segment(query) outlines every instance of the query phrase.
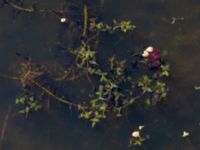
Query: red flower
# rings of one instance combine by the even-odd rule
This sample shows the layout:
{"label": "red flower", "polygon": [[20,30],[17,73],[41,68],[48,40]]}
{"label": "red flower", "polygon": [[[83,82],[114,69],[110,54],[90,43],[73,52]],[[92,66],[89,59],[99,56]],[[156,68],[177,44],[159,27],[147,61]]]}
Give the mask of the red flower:
{"label": "red flower", "polygon": [[147,59],[148,59],[148,61],[153,63],[157,61],[158,61],[158,60],[160,57],[160,50],[154,48],[152,53],[150,53],[150,54]]}

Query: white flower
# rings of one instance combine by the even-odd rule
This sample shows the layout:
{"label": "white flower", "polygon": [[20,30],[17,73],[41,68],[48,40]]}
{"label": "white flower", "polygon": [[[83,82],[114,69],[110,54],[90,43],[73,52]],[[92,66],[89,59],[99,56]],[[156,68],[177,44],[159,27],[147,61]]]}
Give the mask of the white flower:
{"label": "white flower", "polygon": [[62,23],[66,22],[66,18],[62,17],[61,19],[60,17],[60,22]]}
{"label": "white flower", "polygon": [[140,132],[136,130],[137,131],[133,131],[132,133],[132,137],[136,138],[140,137]]}
{"label": "white flower", "polygon": [[189,132],[183,131],[182,136],[184,138],[188,136],[189,136]]}
{"label": "white flower", "polygon": [[148,51],[144,51],[142,55],[144,57],[148,57],[149,56],[149,52]]}
{"label": "white flower", "polygon": [[142,130],[144,127],[145,126],[141,125],[137,128],[140,130]]}
{"label": "white flower", "polygon": [[154,47],[150,46],[146,48],[145,51],[149,52],[149,53],[153,52],[153,48]]}

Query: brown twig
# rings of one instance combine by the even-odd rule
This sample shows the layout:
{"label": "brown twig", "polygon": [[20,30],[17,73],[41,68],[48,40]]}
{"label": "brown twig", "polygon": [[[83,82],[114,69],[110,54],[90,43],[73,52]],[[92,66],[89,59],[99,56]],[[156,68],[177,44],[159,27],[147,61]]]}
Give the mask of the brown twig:
{"label": "brown twig", "polygon": [[25,8],[17,5],[13,3],[10,3],[10,6],[15,9],[26,12],[31,13],[34,11],[33,7]]}
{"label": "brown twig", "polygon": [[48,89],[45,87],[44,87],[36,81],[32,79],[30,79],[31,82],[39,88],[45,93],[50,96],[54,98],[58,101],[67,105],[72,106],[77,108],[78,106],[78,104],[73,103],[66,99],[62,97],[60,97],[54,94]]}
{"label": "brown twig", "polygon": [[9,117],[9,116],[11,109],[11,105],[9,105],[8,108],[4,121],[1,132],[0,138],[0,142],[2,142],[5,136],[5,134],[6,130]]}
{"label": "brown twig", "polygon": [[20,80],[20,78],[12,76],[10,76],[0,73],[0,77],[1,77],[13,80]]}
{"label": "brown twig", "polygon": [[87,33],[88,21],[88,11],[87,6],[88,5],[84,4],[83,15],[84,13],[84,21],[83,34],[84,38],[85,37]]}

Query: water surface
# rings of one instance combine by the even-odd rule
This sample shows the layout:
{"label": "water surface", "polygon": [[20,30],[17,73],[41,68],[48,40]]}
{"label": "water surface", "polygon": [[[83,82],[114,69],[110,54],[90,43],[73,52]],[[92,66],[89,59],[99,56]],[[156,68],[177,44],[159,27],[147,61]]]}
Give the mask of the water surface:
{"label": "water surface", "polygon": [[[194,86],[200,84],[200,54],[199,50],[200,46],[200,1],[196,0],[175,0],[171,1],[165,0],[108,0],[104,1],[101,19],[109,23],[113,18],[119,20],[131,20],[136,24],[137,28],[135,32],[127,36],[130,40],[125,40],[120,45],[112,42],[115,37],[106,37],[106,42],[102,46],[102,54],[100,59],[105,59],[107,55],[114,53],[121,54],[125,54],[121,49],[128,51],[143,48],[148,45],[152,45],[161,49],[166,60],[171,65],[171,75],[168,81],[170,90],[166,102],[150,109],[145,110],[142,112],[137,109],[127,116],[122,118],[109,120],[104,122],[100,125],[93,129],[88,122],[78,119],[76,112],[58,104],[51,108],[51,111],[43,111],[39,113],[33,113],[27,119],[22,116],[16,114],[17,109],[14,105],[15,96],[20,92],[20,88],[17,82],[0,78],[0,128],[2,128],[10,105],[11,107],[4,138],[1,142],[1,149],[6,150],[89,150],[124,150],[129,149],[152,150],[196,150],[200,149],[200,104],[199,100],[200,96],[200,92],[194,90]],[[17,13],[9,7],[0,8],[0,71],[11,74],[17,71],[13,69],[21,59],[15,55],[16,51],[31,56],[34,61],[50,64],[60,57],[62,57],[62,51],[55,53],[55,45],[60,42],[70,45],[70,39],[64,41],[64,37],[68,37],[62,32],[66,31],[60,23],[59,18],[54,15],[45,16],[40,13]],[[150,140],[146,141],[144,145],[140,147],[132,148],[127,147],[130,134],[134,130],[141,124],[145,124],[145,132],[151,136]],[[43,0],[38,3],[38,7],[50,9],[61,9],[62,0],[48,2]],[[79,85],[84,87],[81,81],[77,81],[75,89],[68,89],[70,97],[76,96]],[[172,17],[184,17],[184,21],[178,21],[171,25]],[[183,130],[190,132],[190,136],[186,139],[180,138]],[[103,51],[103,47],[115,47],[108,51],[107,49]],[[27,1],[26,5],[32,4],[32,1]]]}

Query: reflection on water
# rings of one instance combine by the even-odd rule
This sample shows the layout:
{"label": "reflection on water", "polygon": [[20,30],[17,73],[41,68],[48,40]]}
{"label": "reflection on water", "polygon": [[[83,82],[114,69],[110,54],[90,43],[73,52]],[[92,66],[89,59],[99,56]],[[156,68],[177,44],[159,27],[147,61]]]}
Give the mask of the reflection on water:
{"label": "reflection on water", "polygon": [[[120,150],[132,149],[127,147],[128,143],[128,138],[133,130],[140,124],[144,124],[146,133],[150,135],[150,139],[142,146],[134,149],[151,150],[195,150],[200,149],[200,110],[199,112],[200,104],[199,99],[200,93],[194,91],[193,86],[200,84],[200,69],[198,65],[200,62],[200,55],[199,51],[200,45],[200,1],[196,0],[176,0],[172,1],[162,0],[142,0],[138,1],[128,0],[110,0],[105,1],[102,19],[109,22],[113,18],[119,20],[130,19],[136,24],[137,28],[136,35],[129,35],[134,38],[119,47],[124,47],[128,49],[136,48],[137,49],[150,45],[158,47],[166,53],[165,59],[171,64],[171,76],[169,80],[170,91],[167,101],[157,107],[142,112],[136,111],[123,118],[106,121],[94,129],[91,128],[89,123],[79,120],[76,113],[68,108],[57,105],[51,108],[51,111],[43,111],[39,114],[37,113],[33,114],[27,119],[15,114],[16,110],[14,105],[11,106],[4,137],[1,141],[1,149],[8,150],[33,150],[38,149],[49,150],[53,150],[57,149],[62,150]],[[20,61],[15,53],[20,52],[30,56],[35,60],[45,63],[49,63],[54,62],[55,58],[52,48],[67,35],[60,36],[64,29],[55,15],[50,15],[44,16],[39,13],[30,14],[13,12],[12,8],[6,7],[0,9],[0,72],[6,72],[13,73],[13,69],[16,62]],[[8,111],[9,105],[14,103],[15,96],[19,92],[17,83],[0,78],[0,128],[2,129],[5,122]],[[37,7],[52,9],[60,8],[62,0],[49,2],[41,0]],[[190,131],[190,137],[187,139],[181,138],[182,130]],[[175,24],[171,24],[172,17],[184,17],[184,20],[175,22]],[[105,56],[115,51],[105,52]],[[62,57],[62,50],[58,55]],[[119,55],[124,53],[119,50]],[[25,4],[31,4],[31,0]],[[111,37],[106,37],[111,41]],[[110,46],[105,43],[105,47]]]}

